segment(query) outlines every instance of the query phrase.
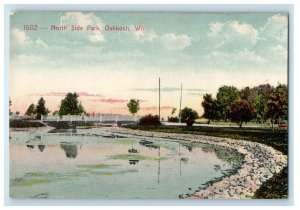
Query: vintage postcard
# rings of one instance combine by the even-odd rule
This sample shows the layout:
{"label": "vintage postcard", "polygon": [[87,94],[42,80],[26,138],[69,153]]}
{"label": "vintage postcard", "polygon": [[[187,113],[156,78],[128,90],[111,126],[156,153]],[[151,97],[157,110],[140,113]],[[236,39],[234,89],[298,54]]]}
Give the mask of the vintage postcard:
{"label": "vintage postcard", "polygon": [[288,13],[266,12],[236,13],[166,12],[111,12],[17,11],[10,14],[9,51],[9,194],[11,198],[110,199],[288,199]]}

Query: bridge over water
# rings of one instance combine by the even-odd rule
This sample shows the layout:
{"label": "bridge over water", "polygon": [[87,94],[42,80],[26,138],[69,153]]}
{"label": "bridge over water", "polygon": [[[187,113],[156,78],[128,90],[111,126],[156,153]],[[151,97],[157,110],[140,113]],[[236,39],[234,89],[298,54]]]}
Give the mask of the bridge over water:
{"label": "bridge over water", "polygon": [[86,123],[91,122],[97,124],[111,125],[112,124],[116,125],[127,124],[134,124],[138,122],[139,118],[139,116],[124,115],[116,115],[111,114],[113,115],[103,115],[95,116],[77,115],[73,115],[53,116],[41,116],[41,122],[49,125],[54,127],[58,127],[59,125],[66,124],[72,124],[75,129],[77,124],[78,123],[82,122]]}

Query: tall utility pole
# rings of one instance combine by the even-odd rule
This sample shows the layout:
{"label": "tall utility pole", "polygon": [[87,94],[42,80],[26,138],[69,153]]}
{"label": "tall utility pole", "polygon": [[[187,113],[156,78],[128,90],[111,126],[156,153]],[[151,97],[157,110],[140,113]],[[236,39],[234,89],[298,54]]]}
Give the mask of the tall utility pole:
{"label": "tall utility pole", "polygon": [[159,79],[159,122],[160,120],[160,102],[161,98],[160,87],[160,76]]}
{"label": "tall utility pole", "polygon": [[182,98],[182,84],[181,82],[181,86],[180,97],[180,102],[179,115],[179,123],[181,123],[181,112]]}

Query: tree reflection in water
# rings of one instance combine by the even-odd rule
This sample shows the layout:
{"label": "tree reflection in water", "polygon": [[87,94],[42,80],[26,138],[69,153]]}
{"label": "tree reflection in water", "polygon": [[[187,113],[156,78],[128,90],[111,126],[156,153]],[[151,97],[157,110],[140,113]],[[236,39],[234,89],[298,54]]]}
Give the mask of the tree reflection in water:
{"label": "tree reflection in water", "polygon": [[227,162],[234,165],[236,164],[240,165],[242,163],[243,159],[243,155],[240,154],[236,151],[232,149],[228,148],[224,149],[224,148],[217,147],[216,149],[215,147],[215,153],[218,158]]}
{"label": "tree reflection in water", "polygon": [[224,148],[212,145],[203,145],[202,147],[202,151],[206,152],[215,153],[218,158],[230,164],[240,164],[243,160],[243,156],[233,149],[229,148]]}
{"label": "tree reflection in water", "polygon": [[132,165],[134,165],[138,163],[140,161],[138,160],[129,160],[129,164]]}
{"label": "tree reflection in water", "polygon": [[27,148],[31,150],[34,149],[34,145],[26,145]]}
{"label": "tree reflection in water", "polygon": [[195,145],[192,143],[182,143],[182,145],[186,147],[189,152],[193,152],[192,151]]}
{"label": "tree reflection in water", "polygon": [[38,145],[38,150],[39,148],[40,152],[43,152],[44,148],[45,150],[45,145]]}
{"label": "tree reflection in water", "polygon": [[[45,145],[37,145],[38,148],[40,152],[43,152],[45,148]],[[35,145],[28,145],[30,144],[26,145],[27,148],[31,150],[34,150],[35,149]]]}
{"label": "tree reflection in water", "polygon": [[[129,149],[128,150],[129,153],[138,153],[138,150],[134,148],[133,143],[133,138],[132,140],[132,147]],[[134,164],[135,164],[135,163],[134,162]]]}
{"label": "tree reflection in water", "polygon": [[142,140],[138,143],[141,145],[146,147],[150,149],[158,149],[159,147],[159,146],[154,144],[154,142],[146,140]]}
{"label": "tree reflection in water", "polygon": [[77,145],[75,144],[73,144],[61,143],[60,146],[65,152],[67,158],[76,158],[76,157],[78,153],[77,149]]}

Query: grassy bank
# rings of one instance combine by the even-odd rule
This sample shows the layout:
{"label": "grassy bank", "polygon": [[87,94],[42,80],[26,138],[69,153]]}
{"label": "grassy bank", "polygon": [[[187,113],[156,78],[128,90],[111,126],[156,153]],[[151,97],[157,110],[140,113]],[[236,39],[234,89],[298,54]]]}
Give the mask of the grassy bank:
{"label": "grassy bank", "polygon": [[284,199],[288,198],[288,167],[286,167],[278,174],[276,174],[270,179],[261,186],[256,192],[254,196],[254,199]]}
{"label": "grassy bank", "polygon": [[10,121],[9,123],[9,127],[12,128],[22,128],[39,127],[44,127],[45,125],[38,120],[17,120],[13,121]]}
{"label": "grassy bank", "polygon": [[[239,139],[261,143],[268,145],[280,151],[284,154],[288,155],[288,133],[287,129],[274,129],[274,131],[269,128],[253,128],[219,127],[207,127],[203,126],[193,127],[166,126],[165,126],[126,126],[127,128],[148,131],[162,132],[171,133],[183,133],[190,134],[211,136],[222,137],[226,138]],[[254,198],[259,199],[283,199],[287,198],[288,186],[288,171],[286,166],[280,173],[275,175],[261,186],[261,188],[255,193]]]}

